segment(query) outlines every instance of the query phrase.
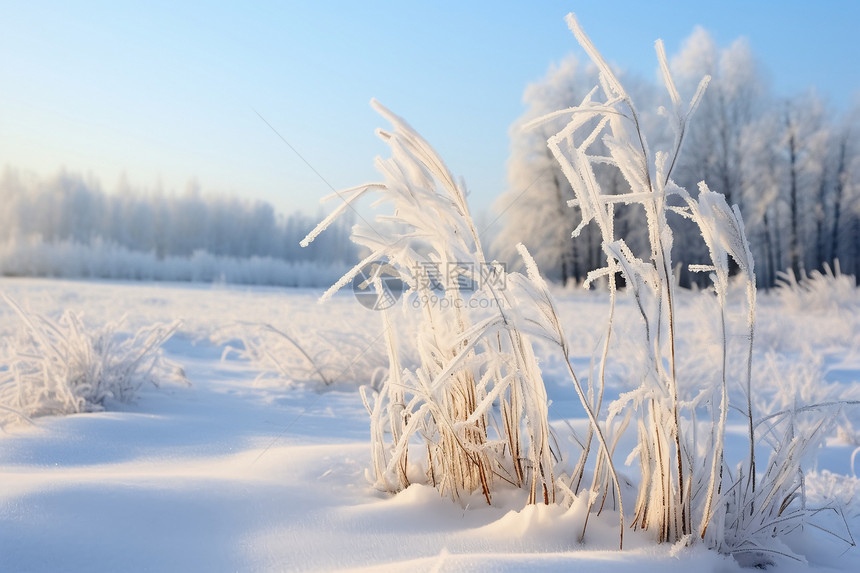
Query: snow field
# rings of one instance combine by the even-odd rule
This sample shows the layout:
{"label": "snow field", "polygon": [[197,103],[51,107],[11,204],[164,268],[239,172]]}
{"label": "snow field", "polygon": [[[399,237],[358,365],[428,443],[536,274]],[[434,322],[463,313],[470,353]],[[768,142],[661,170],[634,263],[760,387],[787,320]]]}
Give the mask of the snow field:
{"label": "snow field", "polygon": [[[736,571],[735,562],[702,549],[655,544],[647,534],[627,532],[625,552],[615,552],[617,520],[611,513],[591,518],[584,545],[575,542],[582,524],[584,500],[580,499],[569,510],[559,506],[526,506],[522,491],[500,490],[490,508],[479,494],[456,504],[428,486],[413,486],[394,497],[374,490],[364,474],[370,463],[368,417],[357,393],[342,382],[335,391],[318,392],[321,382],[304,374],[288,384],[274,376],[259,378],[258,365],[229,353],[222,361],[223,347],[240,322],[268,322],[298,333],[332,323],[345,335],[381,329],[380,317],[343,294],[318,307],[316,291],[72,282],[4,278],[0,288],[25,308],[55,317],[67,309],[82,313],[86,323],[97,325],[126,313],[128,329],[177,318],[183,320],[179,332],[164,345],[165,357],[182,365],[192,386],[143,387],[137,401],[103,412],[37,419],[35,424],[6,427],[0,441],[0,569],[12,571],[259,571],[319,570],[468,571],[581,569],[601,572],[632,567],[644,571]],[[856,292],[840,304],[841,311],[812,313],[786,307],[777,297],[762,296],[756,366],[774,351],[784,363],[761,383],[780,388],[783,374],[805,363],[803,350],[826,355],[817,369],[833,395],[854,394],[860,377],[858,313],[860,298]],[[840,499],[855,533],[860,524],[850,461],[856,442],[849,419],[832,435],[806,480],[811,502]],[[584,378],[595,343],[586,327],[603,319],[605,301],[596,293],[558,291],[559,309],[569,326],[574,365]],[[585,426],[584,414],[557,360],[540,361],[551,403],[549,414],[564,451],[577,456],[566,423],[581,431]],[[813,566],[785,563],[779,569],[854,571],[860,562],[855,551],[828,534],[811,532],[792,548],[805,554]],[[727,453],[744,447],[744,427],[736,421],[728,426]],[[680,339],[697,330],[702,313],[684,312]],[[617,462],[624,479],[638,480],[623,463],[636,438],[620,445]],[[625,389],[625,372],[609,375],[611,399]],[[3,339],[16,328],[10,308],[1,308]],[[774,334],[804,330],[809,336],[788,341]],[[823,524],[836,530],[841,522],[823,514]],[[824,335],[833,331],[854,333],[839,340]],[[681,305],[698,304],[692,293]],[[622,299],[620,314],[632,311]]]}

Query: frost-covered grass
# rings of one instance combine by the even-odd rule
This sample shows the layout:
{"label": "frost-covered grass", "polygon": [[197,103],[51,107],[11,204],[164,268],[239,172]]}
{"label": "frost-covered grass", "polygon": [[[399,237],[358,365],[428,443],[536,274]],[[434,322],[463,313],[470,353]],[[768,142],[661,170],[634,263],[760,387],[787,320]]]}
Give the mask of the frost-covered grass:
{"label": "frost-covered grass", "polygon": [[[346,322],[341,320],[338,329],[320,328],[298,331],[288,324],[254,323],[243,322],[224,328],[216,339],[226,341],[225,356],[235,355],[251,362],[260,372],[256,382],[314,387],[320,390],[342,388],[356,389],[358,381],[378,390],[387,374],[388,358],[378,343],[383,334],[373,330],[374,321],[366,320]],[[407,363],[411,362],[409,358],[404,358]]]}
{"label": "frost-covered grass", "polygon": [[112,402],[129,402],[135,398],[141,386],[183,378],[181,368],[162,358],[161,346],[178,329],[179,323],[151,325],[132,333],[124,332],[122,321],[110,323],[96,328],[87,327],[79,314],[66,310],[58,320],[24,310],[9,297],[4,300],[15,312],[21,324],[20,332],[4,340],[0,381],[0,424],[42,416],[101,411]]}
{"label": "frost-covered grass", "polygon": [[[610,304],[603,351],[599,354],[600,374],[592,382],[595,410],[600,411],[605,386],[604,371],[614,358],[609,351],[614,327],[618,277],[622,275],[638,309],[641,331],[634,336],[641,362],[636,369],[637,386],[608,405],[603,418],[592,426],[609,434],[622,434],[630,423],[636,428],[638,442],[627,461],[638,459],[640,475],[632,525],[651,532],[659,542],[701,538],[710,546],[732,554],[738,547],[725,539],[737,533],[747,543],[755,543],[742,520],[732,521],[732,516],[750,510],[757,486],[754,424],[751,385],[756,298],[754,266],[739,210],[701,182],[696,196],[675,184],[671,175],[680,155],[688,125],[710,80],[704,77],[690,103],[682,101],[671,76],[662,43],[657,41],[657,55],[673,110],[664,113],[676,134],[670,150],[650,151],[635,103],[571,14],[568,21],[573,32],[600,72],[600,82],[579,105],[535,120],[535,124],[562,116],[570,117],[567,125],[547,142],[576,196],[572,204],[581,211],[582,220],[573,237],[591,222],[600,230],[606,266],[589,274],[588,283],[603,278],[609,286]],[[719,356],[714,372],[691,402],[683,402],[679,370],[677,282],[671,256],[674,238],[671,216],[686,217],[697,226],[710,258],[690,269],[710,273],[719,309],[715,323]],[[749,452],[734,482],[723,451],[729,408],[729,364],[742,362],[746,367],[739,379],[746,399],[735,406],[747,416]],[[746,285],[747,347],[738,354],[729,354],[729,258],[735,261]],[[615,217],[620,205],[637,207],[648,230],[648,251],[634,254],[622,230],[616,229]],[[600,452],[594,463],[595,480],[587,487],[580,481],[592,444],[589,433],[572,487],[575,493],[582,487],[592,497],[608,498],[609,480],[597,477],[610,466]],[[597,164],[618,170],[629,188],[621,194],[604,191],[594,173]],[[710,423],[706,432],[697,432],[697,417],[703,414]],[[739,496],[736,506],[726,501],[723,491]],[[614,487],[619,513],[624,493]],[[777,488],[773,495],[783,500],[783,491]],[[624,519],[619,534],[623,538]]]}
{"label": "frost-covered grass", "polygon": [[856,291],[856,282],[854,277],[842,274],[838,264],[833,269],[825,263],[823,272],[815,270],[799,280],[793,273],[782,274],[777,282],[776,294],[787,309],[794,310],[804,309],[822,312],[833,311],[856,311],[856,301],[854,295]]}
{"label": "frost-covered grass", "polygon": [[[406,286],[402,303],[379,313],[384,334],[375,345],[388,353],[388,370],[379,389],[362,387],[362,395],[371,418],[373,474],[378,489],[397,493],[413,483],[429,484],[455,499],[463,499],[479,491],[488,505],[504,485],[528,490],[530,503],[556,502],[555,464],[558,457],[548,423],[546,392],[530,339],[532,335],[563,338],[546,287],[537,272],[505,274],[504,267],[487,259],[466,201],[466,193],[430,145],[403,120],[373,101],[375,109],[393,125],[393,130],[378,130],[378,136],[390,146],[391,157],[375,163],[384,180],[334,194],[343,203],[302,242],[306,246],[355,201],[367,193],[378,195],[377,205],[389,206],[391,213],[378,215],[375,224],[355,226],[352,239],[371,253],[332,287],[324,299],[351,281],[370,264],[377,271],[371,277],[377,292],[383,292],[379,269],[386,265],[394,269]],[[417,351],[418,363],[413,367],[404,358],[402,338]],[[522,256],[533,270],[535,266],[523,248]],[[393,328],[405,322],[414,325],[412,329]],[[419,454],[411,447],[416,441],[422,444]]]}
{"label": "frost-covered grass", "polygon": [[[604,374],[616,358],[610,351],[612,336],[619,336],[615,312],[618,276],[622,276],[638,311],[639,333],[627,329],[636,363],[630,370],[633,388],[612,402],[592,429],[606,433],[614,443],[632,425],[638,438],[626,462],[638,461],[639,476],[633,526],[650,532],[657,541],[693,543],[700,539],[708,546],[749,564],[766,565],[783,558],[803,560],[786,545],[787,537],[811,523],[821,510],[842,514],[833,506],[814,508],[807,504],[803,473],[842,409],[858,405],[842,394],[822,403],[803,393],[817,378],[784,385],[779,397],[769,396],[769,409],[756,408],[758,383],[764,372],[753,369],[757,299],[753,261],[740,210],[700,181],[697,193],[679,187],[672,179],[690,121],[710,79],[704,77],[690,103],[682,102],[673,80],[661,41],[655,46],[672,110],[661,110],[674,129],[674,142],[668,150],[650,151],[635,103],[571,14],[569,26],[600,72],[600,83],[578,105],[535,120],[534,124],[564,116],[570,121],[547,143],[572,188],[583,221],[573,234],[593,223],[601,234],[606,266],[589,274],[587,284],[601,278],[609,285],[609,308],[604,347],[597,357],[599,374],[590,378],[594,409],[599,414],[606,385]],[[713,288],[699,294],[718,303],[700,328],[716,336],[701,347],[680,344],[677,278],[672,259],[674,232],[671,217],[687,218],[697,227],[709,257],[689,270],[709,273]],[[633,253],[614,219],[621,205],[637,209],[648,229],[649,247],[644,253]],[[822,299],[831,284],[843,291],[838,298],[847,299],[848,283],[832,275],[814,277],[785,289],[797,299]],[[571,490],[607,500],[611,481],[598,476],[612,467],[601,450],[593,463],[594,480],[585,487],[575,472]],[[725,448],[730,418],[738,412],[746,428],[746,455],[730,457]],[[597,165],[617,170],[628,186],[623,193],[605,191],[594,174]],[[702,354],[709,357],[710,371],[703,376],[691,369],[698,383],[694,388],[679,367],[693,364]],[[730,260],[734,262],[745,295],[740,304],[730,305]],[[577,468],[581,477],[589,454],[591,437],[589,433]],[[615,479],[614,494],[620,514],[624,496]],[[624,517],[619,534],[623,539]]]}

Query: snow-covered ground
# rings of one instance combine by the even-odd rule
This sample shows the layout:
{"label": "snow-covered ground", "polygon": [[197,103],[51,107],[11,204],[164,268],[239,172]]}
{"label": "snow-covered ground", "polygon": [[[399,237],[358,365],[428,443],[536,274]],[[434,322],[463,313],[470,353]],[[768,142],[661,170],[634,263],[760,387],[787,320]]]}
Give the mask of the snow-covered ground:
{"label": "snow-covered ground", "polygon": [[[373,489],[364,475],[370,456],[368,418],[355,387],[372,378],[375,365],[384,366],[384,355],[377,353],[382,329],[379,315],[360,306],[348,292],[321,306],[315,303],[319,291],[190,285],[2,279],[0,289],[27,310],[56,318],[66,308],[82,313],[85,324],[99,326],[127,315],[123,328],[130,332],[157,322],[183,321],[179,331],[164,346],[166,357],[182,366],[190,383],[144,387],[134,403],[113,405],[105,412],[38,418],[35,425],[15,424],[0,431],[0,571],[279,571],[302,570],[485,571],[513,570],[650,571],[738,571],[736,562],[701,548],[654,544],[646,534],[627,531],[624,552],[617,551],[616,520],[610,514],[591,519],[584,544],[576,542],[583,518],[581,507],[528,506],[520,491],[497,495],[491,508],[478,495],[466,506],[442,498],[430,487],[414,485],[394,498]],[[831,290],[805,296],[761,296],[756,364],[763,403],[795,389],[804,401],[856,398],[860,389],[860,295],[855,289]],[[860,482],[853,476],[852,453],[860,442],[860,414],[847,411],[806,479],[810,503],[840,506],[856,537],[860,527]],[[308,348],[337,373],[349,370],[358,381],[336,376],[335,390],[320,392],[315,375],[292,358],[284,358],[285,372],[260,376],[263,362],[253,362],[226,347],[242,348],[242,338],[260,337],[259,324],[269,324],[311,347],[330,340],[334,349]],[[831,534],[809,527],[791,548],[806,555],[810,565],[782,562],[778,570],[860,571],[860,551],[834,537],[847,535],[841,516],[820,521]],[[593,293],[558,292],[559,303],[571,341],[574,365],[586,376],[606,310],[603,296]],[[566,444],[564,420],[582,426],[584,415],[556,360],[546,356],[542,364],[552,405],[550,412],[561,441]],[[687,339],[708,343],[700,324],[708,311],[693,293],[682,300]],[[0,335],[6,343],[19,328],[19,319],[5,303],[0,304]],[[708,362],[694,357],[685,365],[693,378]],[[624,389],[624,368],[612,372],[616,394]],[[289,355],[288,345],[275,349]]]}

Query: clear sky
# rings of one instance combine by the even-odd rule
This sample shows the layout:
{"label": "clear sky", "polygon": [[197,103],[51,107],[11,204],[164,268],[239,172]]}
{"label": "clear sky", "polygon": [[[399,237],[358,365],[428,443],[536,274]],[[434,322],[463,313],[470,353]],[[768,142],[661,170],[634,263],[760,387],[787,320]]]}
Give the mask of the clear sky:
{"label": "clear sky", "polygon": [[608,60],[649,79],[655,76],[654,39],[663,37],[670,57],[698,24],[709,30],[721,47],[745,36],[779,96],[793,95],[813,86],[837,109],[847,109],[860,89],[860,0],[654,1],[429,2],[145,2],[2,2],[0,44],[0,163],[49,176],[62,168],[93,175],[111,190],[123,174],[135,186],[181,191],[193,177],[205,190],[270,200],[281,210],[315,212],[317,200],[330,189],[257,115],[257,111],[334,187],[341,188],[376,179],[371,160],[386,149],[372,134],[380,121],[367,104],[372,96],[406,119],[436,147],[456,175],[465,177],[476,207],[485,208],[504,187],[509,125],[524,111],[521,99],[525,85],[542,77],[550,63],[579,50],[562,17],[572,10]]}

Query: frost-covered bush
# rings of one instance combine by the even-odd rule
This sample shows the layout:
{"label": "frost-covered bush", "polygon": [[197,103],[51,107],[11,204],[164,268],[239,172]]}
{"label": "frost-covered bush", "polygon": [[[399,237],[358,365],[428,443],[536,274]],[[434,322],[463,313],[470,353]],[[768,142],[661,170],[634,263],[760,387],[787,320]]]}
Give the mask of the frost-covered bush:
{"label": "frost-covered bush", "polygon": [[79,315],[67,310],[56,322],[44,316],[24,311],[8,297],[4,297],[20,319],[23,327],[17,337],[6,340],[0,372],[0,424],[33,417],[99,411],[106,408],[110,401],[127,402],[134,399],[142,385],[173,379],[184,380],[184,375],[178,366],[163,358],[160,347],[177,329],[179,323],[154,325],[129,335],[121,332],[122,322],[110,324],[98,329],[85,327]]}

